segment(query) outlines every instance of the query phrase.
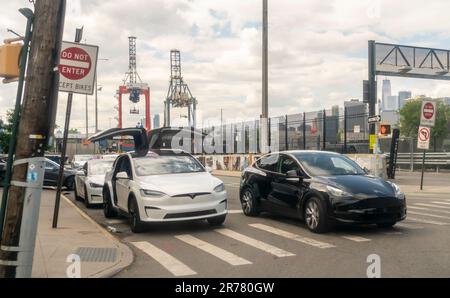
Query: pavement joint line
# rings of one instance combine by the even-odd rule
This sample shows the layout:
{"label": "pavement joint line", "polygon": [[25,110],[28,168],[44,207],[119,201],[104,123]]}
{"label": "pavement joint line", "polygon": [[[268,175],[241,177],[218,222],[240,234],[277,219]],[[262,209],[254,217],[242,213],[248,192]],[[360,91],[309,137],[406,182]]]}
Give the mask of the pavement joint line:
{"label": "pavement joint line", "polygon": [[230,214],[241,214],[244,212],[241,210],[228,210],[227,212]]}
{"label": "pavement joint line", "polygon": [[199,249],[207,253],[228,263],[233,266],[248,265],[253,263],[232,253],[214,245],[188,234],[184,234],[186,235],[181,235],[175,236],[175,238]]}
{"label": "pavement joint line", "polygon": [[409,214],[417,215],[421,216],[425,216],[437,218],[444,219],[449,219],[450,221],[450,217],[446,216],[437,215],[433,214],[423,213],[421,212],[409,211]]}
{"label": "pavement joint line", "polygon": [[429,203],[415,203],[414,205],[426,207],[438,208],[445,209],[450,209],[450,206],[446,206],[436,205]]}
{"label": "pavement joint line", "polygon": [[450,205],[450,203],[435,201],[431,202],[435,204],[446,205]]}
{"label": "pavement joint line", "polygon": [[450,214],[450,211],[442,210],[437,210],[431,209],[424,207],[409,206],[408,208],[410,209],[426,211],[437,212],[448,214]]}
{"label": "pavement joint line", "polygon": [[341,236],[341,238],[345,238],[344,239],[356,242],[369,242],[372,240],[370,239],[358,236],[346,235],[345,236]]}
{"label": "pavement joint line", "polygon": [[315,240],[314,239],[302,236],[277,228],[262,224],[249,224],[251,227],[271,233],[279,236],[299,242],[316,247],[323,249],[330,248],[335,248],[336,246],[328,243]]}
{"label": "pavement joint line", "polygon": [[397,223],[396,226],[399,227],[410,229],[424,229],[424,227],[422,226],[418,226],[418,225],[403,223],[403,222],[401,223]]}
{"label": "pavement joint line", "polygon": [[142,241],[138,242],[132,242],[130,243],[152,258],[166,269],[172,274],[177,277],[182,276],[196,275],[197,273],[178,259],[148,242]]}
{"label": "pavement joint line", "polygon": [[447,223],[436,221],[423,219],[419,218],[409,217],[406,219],[416,222],[429,224],[443,226],[449,225],[449,223]]}
{"label": "pavement joint line", "polygon": [[[119,262],[104,270],[93,275],[95,277],[112,277],[119,273],[123,270],[129,267],[134,261],[134,256],[131,250],[128,246],[112,235],[93,219],[87,214],[68,198],[62,193],[61,196],[70,206],[74,207],[77,212],[84,218],[95,226],[102,234],[115,243],[119,251],[122,251],[119,258]],[[128,250],[128,255],[129,259],[127,261],[127,257],[124,253],[124,250]],[[122,262],[126,262],[122,265],[120,265]],[[107,272],[103,275],[102,272]],[[119,264],[120,266],[116,266]]]}
{"label": "pavement joint line", "polygon": [[289,252],[274,246],[253,238],[247,236],[236,232],[232,230],[223,228],[224,229],[216,229],[215,231],[223,235],[231,238],[268,253],[280,258],[283,257],[295,256],[295,254]]}

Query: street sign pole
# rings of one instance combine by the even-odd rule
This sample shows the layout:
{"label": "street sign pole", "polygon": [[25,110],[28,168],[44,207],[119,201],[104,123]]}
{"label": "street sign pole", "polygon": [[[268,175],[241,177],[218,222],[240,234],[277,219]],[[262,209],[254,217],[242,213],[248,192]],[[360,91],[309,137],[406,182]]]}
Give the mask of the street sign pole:
{"label": "street sign pole", "polygon": [[420,190],[423,190],[424,179],[425,167],[426,155],[426,151],[429,150],[431,133],[431,128],[429,127],[421,126],[419,127],[418,136],[418,149],[422,149],[423,151],[422,167],[421,180]]}
{"label": "street sign pole", "polygon": [[422,166],[421,181],[420,190],[423,190],[424,178],[425,166],[426,154],[426,150],[423,150],[423,155]]}
{"label": "street sign pole", "polygon": [[[67,147],[67,143],[69,128],[71,111],[72,107],[73,94],[71,91],[68,95],[68,98],[66,110],[66,117],[64,129],[62,149],[58,179],[57,190],[55,201],[53,220],[52,226],[54,229],[57,228],[58,222],[59,213],[62,187],[64,170],[66,155]],[[75,42],[78,43],[81,41],[83,33],[83,27],[76,30]]]}

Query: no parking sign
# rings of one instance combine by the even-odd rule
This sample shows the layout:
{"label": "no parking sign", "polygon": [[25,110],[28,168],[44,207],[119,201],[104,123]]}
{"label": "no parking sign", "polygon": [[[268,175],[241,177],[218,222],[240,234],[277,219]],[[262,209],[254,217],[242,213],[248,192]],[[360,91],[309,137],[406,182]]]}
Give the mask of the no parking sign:
{"label": "no parking sign", "polygon": [[62,44],[60,56],[60,62],[58,69],[60,74],[59,91],[91,95],[94,93],[94,87],[98,53],[98,46],[67,42],[63,42]]}
{"label": "no parking sign", "polygon": [[431,129],[432,128],[426,127],[421,127],[419,128],[418,137],[418,149],[429,150],[430,145]]}

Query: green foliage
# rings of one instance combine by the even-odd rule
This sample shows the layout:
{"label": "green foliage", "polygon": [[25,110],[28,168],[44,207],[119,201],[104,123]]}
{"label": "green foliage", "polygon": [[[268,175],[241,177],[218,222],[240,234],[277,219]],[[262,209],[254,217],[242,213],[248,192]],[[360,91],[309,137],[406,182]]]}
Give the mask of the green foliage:
{"label": "green foliage", "polygon": [[0,131],[0,146],[4,152],[0,152],[1,153],[8,153],[10,140],[12,132],[13,121],[14,111],[12,110],[8,110],[7,113],[7,117],[6,121],[1,124]]}
{"label": "green foliage", "polygon": [[[400,111],[400,126],[401,132],[403,136],[416,138],[417,136],[420,123],[421,114],[422,98],[416,98],[408,101],[405,105]],[[432,138],[443,139],[447,137],[449,133],[450,115],[450,107],[442,102],[438,102],[437,106],[436,125],[432,130]]]}

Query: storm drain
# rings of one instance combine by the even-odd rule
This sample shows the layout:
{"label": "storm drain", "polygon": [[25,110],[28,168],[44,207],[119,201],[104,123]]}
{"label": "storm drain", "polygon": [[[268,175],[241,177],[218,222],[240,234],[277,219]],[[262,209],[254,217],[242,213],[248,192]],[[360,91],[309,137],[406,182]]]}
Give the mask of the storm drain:
{"label": "storm drain", "polygon": [[117,248],[104,248],[84,247],[79,247],[75,252],[75,254],[79,256],[82,262],[102,263],[115,262],[117,258]]}

